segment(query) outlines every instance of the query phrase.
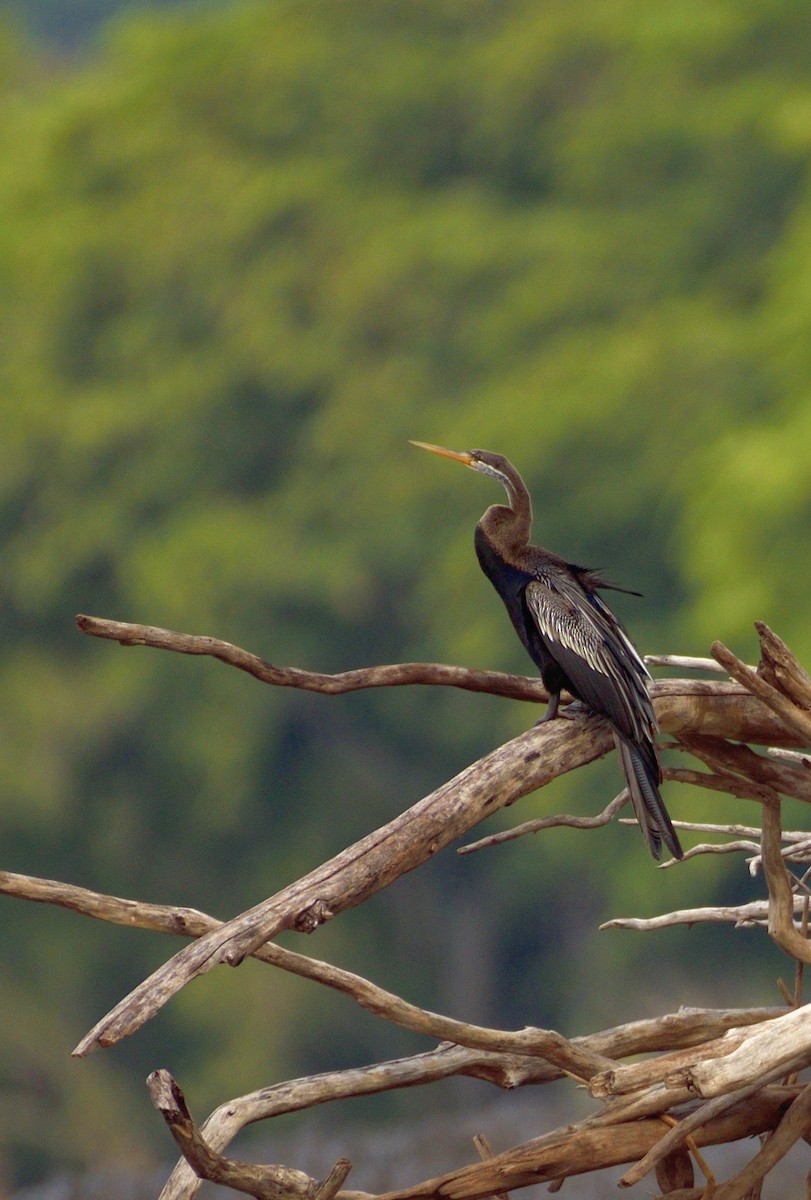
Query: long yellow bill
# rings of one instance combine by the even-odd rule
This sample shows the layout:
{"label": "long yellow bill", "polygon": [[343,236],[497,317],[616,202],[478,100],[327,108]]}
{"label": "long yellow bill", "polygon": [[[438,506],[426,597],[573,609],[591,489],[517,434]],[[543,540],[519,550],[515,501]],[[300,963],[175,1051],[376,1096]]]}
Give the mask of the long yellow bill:
{"label": "long yellow bill", "polygon": [[471,466],[474,460],[472,455],[468,452],[459,452],[435,445],[409,439],[410,443],[418,447],[441,456],[462,462],[466,465]]}

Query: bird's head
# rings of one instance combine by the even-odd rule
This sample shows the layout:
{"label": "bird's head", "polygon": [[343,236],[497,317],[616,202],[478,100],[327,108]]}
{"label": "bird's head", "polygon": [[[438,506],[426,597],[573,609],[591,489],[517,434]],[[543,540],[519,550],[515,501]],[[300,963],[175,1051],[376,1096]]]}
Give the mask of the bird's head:
{"label": "bird's head", "polygon": [[520,485],[520,478],[514,467],[501,455],[485,450],[455,451],[435,445],[412,440],[411,444],[430,452],[462,463],[472,469],[494,478],[504,486],[510,499],[514,498],[516,482]]}

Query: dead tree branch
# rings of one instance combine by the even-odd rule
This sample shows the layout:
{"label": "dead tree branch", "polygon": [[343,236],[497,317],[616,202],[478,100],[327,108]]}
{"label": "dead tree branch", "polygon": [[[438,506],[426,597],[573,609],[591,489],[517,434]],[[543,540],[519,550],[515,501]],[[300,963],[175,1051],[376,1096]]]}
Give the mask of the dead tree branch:
{"label": "dead tree branch", "polygon": [[713,1200],[745,1200],[766,1175],[800,1138],[806,1137],[811,1126],[811,1085],[808,1085],[794,1100],[777,1126],[751,1161],[736,1177],[716,1190]]}
{"label": "dead tree branch", "polygon": [[507,842],[528,834],[536,833],[549,828],[564,827],[583,829],[597,828],[608,824],[625,805],[629,798],[625,788],[600,813],[593,817],[581,817],[569,814],[564,814],[532,820],[460,847],[456,852],[462,855]]}
{"label": "dead tree branch", "polygon": [[[811,1062],[811,1010],[756,1010],[755,1014],[678,1014],[570,1040],[552,1030],[502,1031],[475,1026],[418,1008],[362,978],[282,949],[270,941],[282,929],[308,932],[411,871],[492,813],[613,748],[611,734],[597,718],[577,718],[530,730],[489,754],[381,828],[226,924],[190,909],[171,910],[0,874],[0,891],[66,906],[93,916],[195,937],[110,1012],[80,1043],[76,1054],[114,1043],[137,1029],[191,979],[220,963],[237,965],[247,954],[345,993],[377,1016],[444,1043],[410,1058],[278,1084],[221,1106],[199,1129],[191,1119],[176,1083],[165,1073],[156,1073],[150,1086],[187,1161],[174,1172],[161,1200],[191,1197],[201,1176],[277,1200],[283,1191],[310,1200],[331,1200],[342,1183],[342,1163],[323,1184],[288,1168],[250,1166],[222,1156],[229,1142],[247,1123],[344,1097],[421,1084],[454,1074],[473,1075],[507,1088],[569,1075],[586,1082],[602,1109],[588,1118],[453,1172],[377,1198],[381,1200],[471,1200],[620,1163],[635,1163],[622,1179],[628,1185],[652,1170],[686,1197],[697,1194],[685,1150],[769,1131],[770,1139],[745,1170],[715,1191],[720,1200],[744,1197],[807,1128],[811,1106],[808,1089],[785,1081]],[[703,769],[667,767],[668,778],[754,801],[762,818],[761,827],[678,825],[721,835],[727,841],[694,847],[691,854],[745,852],[754,871],[761,862],[769,900],[740,906],[685,910],[641,921],[609,921],[608,927],[654,928],[703,920],[760,925],[797,963],[811,962],[806,923],[805,881],[790,874],[785,861],[808,855],[807,833],[782,833],[781,805],[784,795],[811,802],[811,679],[767,626],[759,625],[762,660],[756,671],[717,642],[712,657],[733,680],[661,680],[650,687],[660,725]],[[435,664],[398,664],[327,675],[274,665],[227,642],[143,626],[79,617],[82,632],[122,643],[213,657],[270,684],[334,695],[361,688],[420,684],[454,686],[538,703],[546,697],[537,680]],[[610,821],[624,801],[622,794],[595,817],[560,815],[531,822],[464,847],[470,850],[558,824],[589,828]],[[665,658],[666,665],[706,671],[707,661]],[[655,1058],[627,1065],[620,1060],[648,1050]],[[359,1200],[361,1193],[337,1191],[338,1200]]]}
{"label": "dead tree branch", "polygon": [[[83,1056],[98,1046],[109,1046],[134,1032],[190,980],[221,963],[236,965],[283,929],[310,931],[345,909],[358,904],[420,864],[489,815],[571,769],[606,753],[611,747],[610,734],[601,722],[589,718],[530,730],[473,765],[405,813],[296,882],[178,953],[119,1003],[79,1044],[74,1053]],[[82,632],[132,645],[144,645],[183,653],[214,656],[267,682],[330,693],[399,682],[451,683],[461,687],[466,678],[477,690],[505,690],[505,678],[520,691],[530,681],[461,669],[422,664],[367,669],[335,677],[276,667],[228,643],[160,629],[83,616],[77,619]],[[736,685],[702,681],[664,681],[654,687],[661,726],[677,735],[719,739],[732,731],[742,740],[786,745],[786,729],[776,714]],[[792,728],[787,741],[796,746],[797,732]]]}
{"label": "dead tree branch", "polygon": [[161,1113],[179,1149],[198,1177],[231,1188],[262,1200],[288,1200],[291,1196],[303,1200],[332,1200],[347,1176],[352,1165],[346,1159],[338,1159],[326,1180],[320,1183],[300,1171],[279,1165],[263,1166],[227,1158],[212,1150],[191,1117],[181,1089],[166,1071],[155,1071],[146,1082],[155,1106]]}
{"label": "dead tree branch", "polygon": [[[415,663],[369,667],[331,675],[271,664],[260,657],[230,643],[207,636],[193,635],[155,627],[79,614],[75,622],[82,633],[128,646],[143,646],[180,653],[215,658],[273,686],[291,687],[333,696],[367,688],[414,685],[448,686],[543,704],[549,698],[539,679],[443,664]],[[748,687],[723,681],[669,679],[652,682],[651,688],[661,729],[666,732],[692,732],[773,746],[804,747],[801,734],[788,733],[778,717],[749,693]]]}
{"label": "dead tree branch", "polygon": [[[432,1036],[455,1036],[457,1042],[402,1060],[297,1080],[224,1103],[201,1128],[208,1152],[219,1155],[246,1124],[342,1098],[432,1082],[454,1075],[478,1077],[505,1089],[551,1081],[572,1065],[585,1074],[621,1072],[613,1060],[643,1053],[696,1050],[689,1061],[699,1061],[703,1046],[714,1042],[726,1032],[780,1017],[783,1009],[713,1010],[685,1010],[660,1018],[636,1022],[570,1041],[548,1031],[525,1030],[515,1035],[496,1030],[486,1030],[421,1010],[361,977],[271,944],[255,952],[260,960],[345,993],[374,1014],[413,1031]],[[0,874],[0,890],[8,895],[54,904],[97,919],[166,933],[201,936],[217,925],[215,919],[193,909],[154,905],[108,896],[64,884],[5,872]],[[210,1165],[211,1159],[200,1158],[188,1136],[183,1144],[190,1151],[196,1168],[178,1166],[164,1190],[162,1200],[179,1200],[195,1193],[199,1175],[237,1187],[235,1179],[255,1183],[254,1175],[239,1175],[239,1165]],[[658,1107],[666,1093],[644,1097],[643,1108]],[[510,1052],[480,1049],[464,1042],[510,1047]],[[567,1051],[562,1063],[553,1061],[562,1047]],[[279,1181],[274,1177],[261,1183],[271,1188]],[[688,1092],[683,1086],[677,1094],[686,1099]],[[157,1093],[165,1103],[169,1092]]]}
{"label": "dead tree branch", "polygon": [[144,646],[189,655],[211,657],[245,672],[262,682],[279,687],[289,687],[329,695],[338,695],[369,688],[416,685],[448,686],[537,703],[548,701],[548,695],[539,679],[435,663],[408,663],[367,667],[335,674],[328,674],[275,665],[233,644],[206,635],[193,635],[170,630],[79,614],[75,619],[78,629],[89,636],[115,641],[124,646]]}
{"label": "dead tree branch", "polygon": [[74,1053],[82,1057],[98,1046],[108,1046],[133,1033],[189,981],[220,963],[236,965],[284,928],[309,932],[346,909],[355,906],[424,862],[485,817],[580,764],[605,754],[613,745],[609,729],[594,718],[581,721],[552,723],[529,731],[494,751],[384,826],[261,903],[182,950],[127,996],[80,1042]]}
{"label": "dead tree branch", "polygon": [[[782,691],[740,660],[720,642],[716,640],[710,648],[713,656],[727,672],[749,692],[764,702],[781,720],[787,727],[794,730],[805,746],[811,744],[811,715],[806,705],[800,706],[794,698]],[[761,647],[773,663],[774,643],[778,640],[761,622],[758,626],[761,637]],[[790,672],[781,672],[774,666],[770,674],[774,681],[792,682],[794,678]]]}
{"label": "dead tree branch", "polygon": [[[738,927],[766,925],[768,921],[769,909],[769,901],[753,901],[742,905],[727,907],[722,906],[677,910],[649,918],[615,918],[601,924],[599,929],[622,929],[648,932],[681,925],[691,926],[697,924],[728,924]],[[798,915],[802,912],[803,904],[802,897],[793,897],[793,911]]]}
{"label": "dead tree branch", "polygon": [[[576,1125],[565,1127],[504,1152],[481,1164],[477,1163],[414,1186],[381,1194],[376,1200],[482,1200],[495,1192],[582,1174],[636,1160],[661,1141],[662,1123],[653,1118],[619,1125],[607,1125],[587,1120]],[[801,1088],[764,1089],[760,1095],[701,1125],[695,1135],[696,1145],[707,1146],[751,1136],[774,1127],[782,1118]],[[338,1193],[347,1200],[352,1193]]]}

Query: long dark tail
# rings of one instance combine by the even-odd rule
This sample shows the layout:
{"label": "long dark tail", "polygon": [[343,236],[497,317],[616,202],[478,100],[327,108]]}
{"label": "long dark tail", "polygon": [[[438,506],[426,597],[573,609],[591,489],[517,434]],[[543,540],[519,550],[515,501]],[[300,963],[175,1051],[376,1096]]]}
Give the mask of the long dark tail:
{"label": "long dark tail", "polygon": [[623,771],[637,819],[647,846],[654,859],[660,860],[662,842],[676,859],[683,859],[683,851],[659,792],[659,778],[638,749],[622,740],[619,734],[614,735]]}

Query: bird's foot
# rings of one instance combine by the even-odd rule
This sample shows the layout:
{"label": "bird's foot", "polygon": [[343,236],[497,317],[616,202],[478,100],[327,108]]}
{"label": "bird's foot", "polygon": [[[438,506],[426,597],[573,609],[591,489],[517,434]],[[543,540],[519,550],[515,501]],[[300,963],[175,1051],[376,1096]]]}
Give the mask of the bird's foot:
{"label": "bird's foot", "polygon": [[545,714],[534,722],[533,727],[539,726],[554,719],[558,715],[558,710],[560,697],[559,693],[551,693]]}
{"label": "bird's foot", "polygon": [[545,714],[533,723],[533,727],[537,727],[547,722],[557,718],[569,720],[575,720],[590,713],[589,707],[579,700],[573,700],[560,709],[558,700],[553,697],[550,701]]}

